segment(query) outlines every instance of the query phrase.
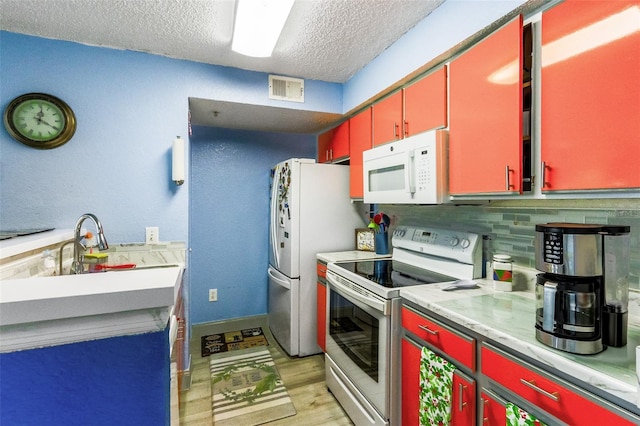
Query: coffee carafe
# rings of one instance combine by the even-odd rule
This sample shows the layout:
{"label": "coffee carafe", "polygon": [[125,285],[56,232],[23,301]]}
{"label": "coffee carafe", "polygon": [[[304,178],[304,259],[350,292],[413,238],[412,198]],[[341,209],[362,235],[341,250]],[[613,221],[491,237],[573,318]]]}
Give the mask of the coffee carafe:
{"label": "coffee carafe", "polygon": [[543,272],[536,277],[536,337],[540,342],[560,350],[580,354],[594,354],[602,351],[608,346],[626,346],[628,299],[629,246],[629,226],[562,223],[549,223],[536,226],[535,248],[536,252],[536,268]]}

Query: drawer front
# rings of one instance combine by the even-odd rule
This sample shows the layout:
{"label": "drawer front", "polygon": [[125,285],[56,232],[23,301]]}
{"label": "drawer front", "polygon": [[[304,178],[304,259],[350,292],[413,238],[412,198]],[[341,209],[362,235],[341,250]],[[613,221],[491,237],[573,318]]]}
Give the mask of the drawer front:
{"label": "drawer front", "polygon": [[467,367],[473,372],[476,370],[475,355],[476,341],[472,338],[460,333],[445,325],[435,320],[428,318],[414,310],[403,305],[402,312],[402,327],[444,353],[450,358]]}
{"label": "drawer front", "polygon": [[498,349],[483,345],[481,352],[481,370],[483,374],[545,411],[563,421],[573,425],[590,424],[632,425],[635,424],[617,415],[558,382],[536,372],[522,361],[516,361]]}
{"label": "drawer front", "polygon": [[317,262],[317,275],[319,280],[321,279],[323,280],[320,281],[325,282],[326,279],[327,265],[323,263],[319,262]]}

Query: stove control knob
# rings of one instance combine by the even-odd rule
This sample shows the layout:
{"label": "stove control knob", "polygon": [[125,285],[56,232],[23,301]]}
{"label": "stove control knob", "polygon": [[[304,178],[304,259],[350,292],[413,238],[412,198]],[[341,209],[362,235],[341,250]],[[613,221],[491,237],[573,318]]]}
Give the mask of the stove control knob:
{"label": "stove control knob", "polygon": [[460,241],[459,240],[457,237],[452,237],[452,239],[450,241],[451,246],[454,247],[458,245]]}
{"label": "stove control knob", "polygon": [[470,245],[470,241],[467,239],[463,239],[461,243],[461,247],[464,249],[468,248]]}

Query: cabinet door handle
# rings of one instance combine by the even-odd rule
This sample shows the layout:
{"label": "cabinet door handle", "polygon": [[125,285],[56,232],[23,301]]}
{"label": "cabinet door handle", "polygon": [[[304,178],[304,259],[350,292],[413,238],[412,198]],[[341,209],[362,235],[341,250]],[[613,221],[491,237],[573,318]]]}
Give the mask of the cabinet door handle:
{"label": "cabinet door handle", "polygon": [[511,171],[508,165],[505,168],[505,177],[506,187],[506,191],[510,191],[511,188],[514,187],[514,186],[510,184],[510,171]]}
{"label": "cabinet door handle", "polygon": [[393,128],[394,137],[397,139],[401,138],[400,137],[399,128],[399,124],[396,122],[394,122],[394,130]]}
{"label": "cabinet door handle", "polygon": [[542,161],[541,166],[541,184],[540,182],[541,188],[545,188],[546,186],[546,172],[547,166],[545,161]]}
{"label": "cabinet door handle", "polygon": [[418,324],[418,328],[431,334],[436,336],[440,333],[436,330],[432,330],[427,327],[429,326],[419,325]]}
{"label": "cabinet door handle", "polygon": [[329,161],[329,150],[326,150],[325,153],[326,161]]}
{"label": "cabinet door handle", "polygon": [[329,156],[332,161],[333,159],[333,151],[331,148],[329,151]]}
{"label": "cabinet door handle", "polygon": [[458,392],[459,390],[459,397],[458,406],[459,412],[462,412],[465,405],[466,407],[467,403],[465,402],[464,401],[464,390],[467,388],[461,383],[460,382]]}
{"label": "cabinet door handle", "polygon": [[488,423],[489,419],[485,414],[486,407],[489,403],[489,400],[485,399],[482,399],[481,414],[482,422],[483,424]]}
{"label": "cabinet door handle", "polygon": [[404,120],[404,133],[405,137],[409,136],[409,132],[408,125],[409,127],[408,121]]}
{"label": "cabinet door handle", "polygon": [[521,377],[520,382],[523,384],[529,387],[535,391],[551,399],[555,402],[559,402],[559,393],[557,392],[549,392],[539,387],[535,384],[535,380],[530,380],[528,381],[522,378]]}

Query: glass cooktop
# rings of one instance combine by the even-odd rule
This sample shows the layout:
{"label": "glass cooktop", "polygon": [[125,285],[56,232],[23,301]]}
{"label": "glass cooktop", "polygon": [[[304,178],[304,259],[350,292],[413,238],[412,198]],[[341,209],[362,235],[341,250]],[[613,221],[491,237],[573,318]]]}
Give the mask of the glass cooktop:
{"label": "glass cooktop", "polygon": [[363,278],[387,288],[394,288],[452,281],[456,280],[456,278],[444,275],[389,259],[382,260],[368,260],[352,262],[344,262],[336,263],[336,266],[343,268]]}

